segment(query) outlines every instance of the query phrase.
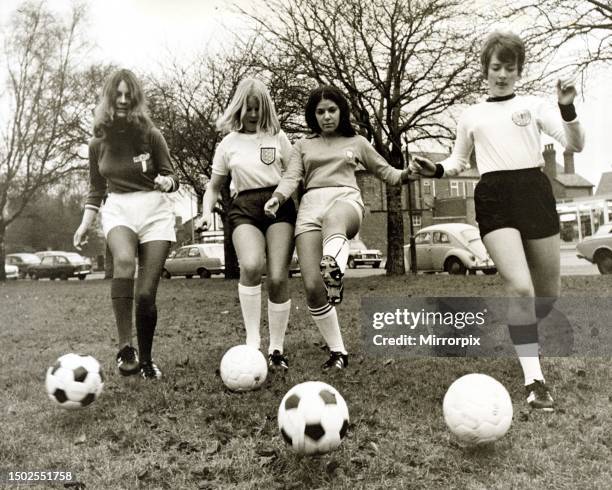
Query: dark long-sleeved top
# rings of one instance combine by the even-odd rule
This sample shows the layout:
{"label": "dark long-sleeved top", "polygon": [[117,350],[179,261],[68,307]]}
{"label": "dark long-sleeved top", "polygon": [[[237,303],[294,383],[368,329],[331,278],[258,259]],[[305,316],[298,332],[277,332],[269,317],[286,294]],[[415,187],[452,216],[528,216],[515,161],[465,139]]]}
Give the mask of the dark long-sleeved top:
{"label": "dark long-sleeved top", "polygon": [[140,152],[136,151],[132,136],[128,133],[115,133],[112,146],[102,138],[93,138],[89,145],[90,185],[85,207],[91,209],[98,210],[107,193],[123,193],[154,190],[154,180],[158,175],[169,176],[174,182],[171,192],[176,191],[179,186],[178,180],[173,170],[170,159],[168,147],[160,131],[156,128],[151,128],[145,137],[147,145],[150,151]]}

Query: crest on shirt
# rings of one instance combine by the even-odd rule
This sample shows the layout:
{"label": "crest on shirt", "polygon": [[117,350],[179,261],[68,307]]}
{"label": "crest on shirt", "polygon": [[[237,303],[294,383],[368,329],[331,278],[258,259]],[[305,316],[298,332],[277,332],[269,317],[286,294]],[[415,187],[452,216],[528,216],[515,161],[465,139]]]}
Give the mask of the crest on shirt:
{"label": "crest on shirt", "polygon": [[133,157],[133,162],[137,165],[141,167],[143,173],[147,172],[147,163],[150,158],[150,154],[148,153],[144,153]]}
{"label": "crest on shirt", "polygon": [[347,149],[345,153],[346,158],[348,162],[354,165],[355,165],[355,154],[352,149]]}
{"label": "crest on shirt", "polygon": [[260,148],[260,158],[261,162],[267,165],[271,165],[275,160],[276,156],[276,148],[274,147],[264,147]]}
{"label": "crest on shirt", "polygon": [[531,115],[528,109],[524,109],[524,110],[517,111],[512,114],[512,120],[516,125],[521,126],[527,126],[531,121]]}

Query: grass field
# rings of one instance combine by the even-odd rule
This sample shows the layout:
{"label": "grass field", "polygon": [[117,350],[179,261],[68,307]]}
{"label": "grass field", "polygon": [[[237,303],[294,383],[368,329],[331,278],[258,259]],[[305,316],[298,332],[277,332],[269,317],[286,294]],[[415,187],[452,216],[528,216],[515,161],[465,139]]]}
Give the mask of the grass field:
{"label": "grass field", "polygon": [[[270,373],[262,390],[238,395],[225,390],[216,371],[224,350],[244,340],[235,281],[175,279],[161,283],[158,304],[160,312],[154,355],[165,376],[159,383],[122,378],[114,371],[116,333],[110,307],[109,281],[21,281],[0,286],[0,470],[69,470],[76,474],[78,482],[71,487],[92,489],[291,488],[431,488],[494,489],[529,488],[572,489],[611,488],[612,424],[609,411],[612,400],[612,361],[601,358],[550,358],[543,361],[547,381],[551,383],[560,408],[554,415],[528,412],[525,405],[519,363],[514,359],[382,359],[367,356],[360,340],[360,298],[367,295],[456,296],[502,295],[498,277],[477,275],[464,277],[430,276],[396,278],[372,277],[347,281],[345,301],[339,308],[339,316],[351,355],[349,370],[327,374],[319,370],[327,355],[321,350],[321,337],[308,316],[300,278],[291,279],[293,307],[286,344],[292,367],[286,375]],[[286,449],[276,427],[276,414],[281,397],[292,385],[308,380],[322,380],[335,386],[347,401],[351,418],[349,434],[337,452],[317,457],[299,457]],[[445,427],[441,411],[443,394],[454,379],[471,372],[485,372],[505,384],[514,402],[514,421],[509,433],[497,443],[479,448],[465,448],[453,441]],[[47,399],[43,385],[45,369],[66,352],[90,353],[104,365],[107,381],[101,398],[88,409],[64,412]],[[564,295],[611,297],[612,281],[607,276],[563,277]]]}

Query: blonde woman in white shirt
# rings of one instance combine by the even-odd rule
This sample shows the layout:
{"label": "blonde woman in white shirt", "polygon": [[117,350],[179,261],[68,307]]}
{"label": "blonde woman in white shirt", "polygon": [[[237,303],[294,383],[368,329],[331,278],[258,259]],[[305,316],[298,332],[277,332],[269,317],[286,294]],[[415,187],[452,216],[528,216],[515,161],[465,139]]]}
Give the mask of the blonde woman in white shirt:
{"label": "blonde woman in white shirt", "polygon": [[465,110],[458,123],[456,140],[451,157],[437,165],[426,159],[415,156],[412,168],[424,176],[451,177],[468,167],[470,154],[474,149],[481,178],[475,190],[476,217],[484,243],[506,285],[511,300],[509,315],[509,332],[523,370],[528,403],[532,408],[548,411],[554,411],[554,402],[543,376],[540,364],[537,323],[548,315],[560,293],[560,253],[559,220],[550,182],[542,170],[544,162],[541,150],[540,132],[544,132],[564,146],[567,151],[580,152],[584,145],[584,133],[573,106],[576,90],[571,79],[560,79],[557,84],[558,110],[539,97],[515,95],[514,88],[521,75],[525,58],[525,47],[520,37],[510,32],[495,31],[488,36],[481,51],[483,75],[488,85],[489,98]]}
{"label": "blonde woman in white shirt", "polygon": [[248,78],[241,81],[230,104],[217,122],[218,129],[227,134],[217,147],[213,161],[212,174],[203,199],[203,227],[209,227],[212,223],[212,210],[229,175],[237,193],[229,211],[229,218],[232,229],[232,238],[240,266],[240,276],[238,292],[246,333],[246,344],[260,349],[261,286],[264,263],[267,267],[266,276],[268,294],[268,320],[270,332],[268,359],[271,368],[288,369],[288,361],[284,353],[284,339],[291,307],[288,289],[288,268],[294,246],[294,229],[296,210],[292,200],[288,200],[275,218],[266,217],[263,208],[279,181],[290,154],[291,144],[280,126],[271,97],[265,85],[259,80]]}

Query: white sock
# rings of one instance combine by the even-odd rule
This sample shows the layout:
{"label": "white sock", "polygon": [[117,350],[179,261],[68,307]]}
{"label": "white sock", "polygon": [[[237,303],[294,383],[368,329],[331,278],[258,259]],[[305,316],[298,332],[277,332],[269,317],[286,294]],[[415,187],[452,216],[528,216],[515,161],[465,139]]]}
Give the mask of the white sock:
{"label": "white sock", "polygon": [[544,377],[541,368],[540,361],[538,355],[539,344],[535,343],[530,344],[519,344],[514,346],[518,356],[524,375],[525,385],[529,385],[535,380],[539,380],[544,381]]}
{"label": "white sock", "polygon": [[328,304],[318,308],[308,308],[314,321],[323,337],[327,345],[331,351],[340,352],[343,354],[347,354],[343,342],[338,321],[336,310],[332,305]]}
{"label": "white sock", "polygon": [[268,353],[272,354],[274,350],[278,350],[282,355],[286,329],[288,324],[291,308],[291,299],[290,299],[283,303],[273,303],[268,298],[268,320],[270,336],[270,343]]}
{"label": "white sock", "polygon": [[261,306],[261,284],[254,286],[245,286],[239,283],[238,286],[239,299],[244,323],[246,331],[246,344],[253,347],[260,349],[260,328]]}
{"label": "white sock", "polygon": [[346,236],[338,233],[326,237],[323,241],[323,255],[328,255],[334,257],[342,273],[344,274],[346,269],[349,253],[349,242]]}

